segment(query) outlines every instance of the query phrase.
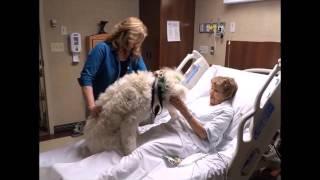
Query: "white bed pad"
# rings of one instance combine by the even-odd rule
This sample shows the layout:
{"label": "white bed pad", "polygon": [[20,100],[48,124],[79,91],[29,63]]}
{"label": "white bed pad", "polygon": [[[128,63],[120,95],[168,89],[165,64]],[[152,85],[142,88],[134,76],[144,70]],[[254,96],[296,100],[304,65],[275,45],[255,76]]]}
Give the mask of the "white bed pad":
{"label": "white bed pad", "polygon": [[[252,108],[256,95],[267,77],[266,75],[258,74],[222,67],[223,66],[212,65],[204,74],[195,86],[188,92],[187,103],[204,96],[209,96],[209,92],[211,84],[210,81],[214,76],[226,76],[233,77],[236,81],[238,85],[238,90],[233,101],[233,107],[235,111],[234,119],[224,135],[223,141],[217,148],[220,153],[206,155],[198,153],[187,158],[183,162],[189,161],[193,159],[197,159],[197,161],[185,166],[173,168],[168,168],[163,160],[154,170],[147,172],[142,170],[137,174],[133,174],[131,179],[176,179],[207,179],[211,177],[211,179],[223,179],[226,171],[235,153],[237,142],[237,129],[241,115],[245,113]],[[40,153],[40,179],[45,180],[97,180],[99,174],[106,170],[109,167],[119,162],[120,156],[115,153],[109,152],[104,152],[84,158],[79,154],[79,150],[84,140],[82,140],[77,143],[61,148],[53,150],[48,152]],[[167,112],[163,112],[156,120],[157,125],[171,120]],[[156,125],[149,125],[140,129],[141,134]],[[245,133],[245,138],[250,138],[249,128]]]}

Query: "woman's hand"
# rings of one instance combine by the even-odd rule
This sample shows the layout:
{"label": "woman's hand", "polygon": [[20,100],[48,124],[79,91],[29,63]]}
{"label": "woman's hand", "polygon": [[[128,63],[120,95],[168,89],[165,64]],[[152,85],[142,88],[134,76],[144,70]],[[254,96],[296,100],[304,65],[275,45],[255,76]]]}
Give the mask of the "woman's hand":
{"label": "woman's hand", "polygon": [[96,107],[93,93],[93,89],[92,86],[84,86],[83,85],[82,90],[84,94],[87,106],[91,116],[94,116],[92,117],[96,118],[102,110],[102,107],[101,106],[97,106]]}
{"label": "woman's hand", "polygon": [[99,114],[102,110],[102,107],[100,106],[93,105],[95,106],[91,106],[87,109],[89,109],[91,115],[96,118],[96,116],[97,118]]}

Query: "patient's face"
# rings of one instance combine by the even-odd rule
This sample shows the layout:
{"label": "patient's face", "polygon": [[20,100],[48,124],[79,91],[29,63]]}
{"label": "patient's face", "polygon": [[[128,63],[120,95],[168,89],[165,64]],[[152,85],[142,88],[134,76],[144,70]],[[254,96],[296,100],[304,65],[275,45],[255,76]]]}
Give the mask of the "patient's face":
{"label": "patient's face", "polygon": [[213,86],[213,85],[212,83],[210,94],[210,105],[216,105],[221,103],[222,101],[223,103],[224,98],[222,94],[222,93],[219,88]]}

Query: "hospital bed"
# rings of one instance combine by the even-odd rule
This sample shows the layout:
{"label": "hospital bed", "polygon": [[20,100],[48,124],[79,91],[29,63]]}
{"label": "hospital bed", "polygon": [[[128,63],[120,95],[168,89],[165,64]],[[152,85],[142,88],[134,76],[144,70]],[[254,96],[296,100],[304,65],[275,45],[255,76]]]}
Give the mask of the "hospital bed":
{"label": "hospital bed", "polygon": [[[232,122],[223,136],[223,141],[217,146],[217,153],[212,154],[196,153],[186,158],[176,167],[169,167],[164,163],[159,165],[151,171],[145,172],[142,169],[140,173],[133,175],[131,179],[146,179],[150,180],[163,179],[169,180],[170,179],[180,180],[189,179],[208,179],[215,180],[222,179],[237,180],[248,179],[253,172],[264,152],[268,151],[268,146],[271,142],[273,137],[280,128],[280,86],[281,82],[280,59],[273,69],[250,69],[242,71],[217,65],[209,66],[204,57],[199,52],[195,51],[185,57],[177,69],[180,70],[186,65],[189,60],[193,62],[186,72],[184,83],[189,89],[186,102],[190,102],[202,97],[209,96],[210,84],[211,78],[215,76],[226,76],[233,77],[236,81],[238,85],[238,90],[233,100],[232,105],[235,111],[235,114]],[[105,152],[83,158],[78,150],[85,140],[80,140],[79,142],[60,148],[46,152],[40,153],[40,179],[47,180],[55,179],[72,180],[93,180],[97,179],[99,173],[103,172],[107,166],[117,164],[121,157],[113,152]],[[139,129],[140,134],[158,125],[169,121],[166,111],[159,115],[153,125],[147,125]]]}

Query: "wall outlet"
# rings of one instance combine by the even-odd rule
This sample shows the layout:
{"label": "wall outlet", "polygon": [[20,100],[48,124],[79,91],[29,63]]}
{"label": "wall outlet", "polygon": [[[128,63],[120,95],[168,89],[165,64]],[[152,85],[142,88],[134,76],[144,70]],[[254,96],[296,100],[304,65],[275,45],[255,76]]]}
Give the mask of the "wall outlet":
{"label": "wall outlet", "polygon": [[55,42],[50,44],[51,50],[51,52],[63,52],[64,50],[64,43],[60,42]]}
{"label": "wall outlet", "polygon": [[215,49],[214,45],[213,47],[212,45],[210,48],[210,54],[213,55],[214,55]]}
{"label": "wall outlet", "polygon": [[202,45],[201,47],[200,45],[199,52],[203,54],[208,54],[209,52],[209,47],[207,46]]}

